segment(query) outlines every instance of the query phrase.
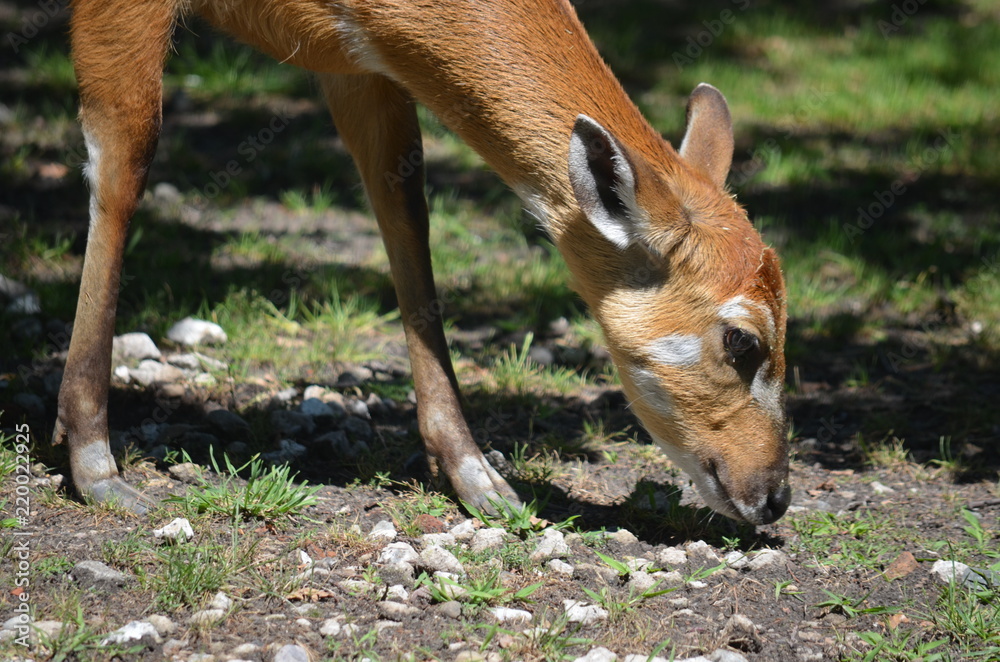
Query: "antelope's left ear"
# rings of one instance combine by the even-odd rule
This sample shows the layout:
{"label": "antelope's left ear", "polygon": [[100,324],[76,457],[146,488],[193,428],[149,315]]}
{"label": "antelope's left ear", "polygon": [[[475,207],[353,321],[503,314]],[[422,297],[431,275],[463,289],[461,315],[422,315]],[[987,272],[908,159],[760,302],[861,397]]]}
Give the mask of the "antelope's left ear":
{"label": "antelope's left ear", "polygon": [[719,90],[709,84],[701,83],[694,89],[688,103],[686,130],[679,152],[688,163],[701,171],[719,188],[723,187],[732,163],[734,143],[731,117],[726,100]]}
{"label": "antelope's left ear", "polygon": [[623,250],[640,238],[647,224],[647,216],[636,203],[636,170],[625,149],[614,136],[593,119],[582,114],[577,117],[570,140],[569,151],[569,177],[577,202],[588,219],[608,241]]}

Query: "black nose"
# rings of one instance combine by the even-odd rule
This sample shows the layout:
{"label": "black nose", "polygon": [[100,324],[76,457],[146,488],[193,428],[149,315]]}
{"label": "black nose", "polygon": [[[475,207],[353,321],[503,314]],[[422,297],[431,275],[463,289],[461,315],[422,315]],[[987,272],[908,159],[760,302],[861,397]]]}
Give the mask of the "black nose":
{"label": "black nose", "polygon": [[787,484],[784,484],[768,496],[764,510],[761,514],[763,524],[768,524],[773,522],[783,516],[791,502],[792,490]]}

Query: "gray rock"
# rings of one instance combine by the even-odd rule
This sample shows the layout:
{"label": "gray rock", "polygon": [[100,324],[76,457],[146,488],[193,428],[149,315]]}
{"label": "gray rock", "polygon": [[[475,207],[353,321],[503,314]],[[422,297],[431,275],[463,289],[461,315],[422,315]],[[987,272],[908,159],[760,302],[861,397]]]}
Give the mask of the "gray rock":
{"label": "gray rock", "polygon": [[385,584],[394,585],[399,585],[413,587],[415,576],[415,571],[414,566],[406,562],[394,562],[385,565],[379,570],[379,575]]}
{"label": "gray rock", "polygon": [[272,400],[280,404],[286,404],[295,398],[298,394],[297,390],[293,387],[289,387],[274,394]]}
{"label": "gray rock", "polygon": [[144,619],[153,626],[161,637],[167,637],[173,634],[176,630],[177,626],[169,617],[158,614],[151,614]]}
{"label": "gray rock", "polygon": [[433,546],[450,546],[456,544],[456,540],[453,534],[446,532],[441,533],[429,533],[421,535],[419,539],[419,543],[421,547],[425,548]]}
{"label": "gray rock", "polygon": [[374,526],[367,536],[370,540],[386,540],[390,541],[396,539],[397,533],[392,522],[388,520],[382,520],[375,524]]}
{"label": "gray rock", "polygon": [[624,545],[629,545],[638,543],[638,540],[634,534],[625,529],[620,529],[608,535],[608,538]]}
{"label": "gray rock", "polygon": [[748,564],[749,569],[754,571],[771,567],[784,567],[789,561],[788,556],[780,550],[764,549],[755,554]]}
{"label": "gray rock", "polygon": [[251,430],[250,425],[239,415],[226,409],[217,409],[207,413],[206,418],[211,425],[221,433],[230,437],[242,437],[249,434]]}
{"label": "gray rock", "polygon": [[151,338],[146,333],[134,332],[114,337],[112,355],[119,361],[151,359],[161,359],[161,353]]}
{"label": "gray rock", "polygon": [[451,528],[450,532],[457,540],[466,541],[473,539],[477,530],[472,519],[466,519]]}
{"label": "gray rock", "polygon": [[193,371],[212,370],[227,370],[229,366],[224,362],[197,352],[177,354],[167,357],[167,362],[177,367],[184,369]]}
{"label": "gray rock", "polygon": [[290,439],[280,439],[278,449],[261,455],[262,459],[272,464],[278,465],[283,464],[292,464],[307,453],[307,448],[303,445],[296,442]]}
{"label": "gray rock", "polygon": [[463,566],[453,554],[439,546],[433,545],[424,550],[420,555],[419,565],[430,572],[443,572],[452,573],[458,575],[464,575],[465,571]]}
{"label": "gray rock", "polygon": [[174,324],[166,334],[168,339],[179,344],[190,346],[205,344],[222,344],[228,340],[226,333],[218,324],[189,317]]}
{"label": "gray rock", "polygon": [[303,392],[303,399],[306,400],[314,398],[325,402],[326,397],[328,397],[331,392],[324,387],[317,385],[308,385]]}
{"label": "gray rock", "polygon": [[934,563],[930,572],[943,583],[961,582],[970,570],[969,566],[961,562],[950,560],[939,560]]}
{"label": "gray rock", "polygon": [[261,646],[257,644],[249,642],[238,645],[230,650],[229,654],[242,659],[253,658],[258,657],[261,651]]}
{"label": "gray rock", "polygon": [[[670,662],[665,658],[658,656],[651,657],[644,655],[629,654],[623,658],[623,662]],[[701,662],[701,660],[697,661]]]}
{"label": "gray rock", "polygon": [[385,618],[395,621],[401,621],[407,618],[411,618],[420,614],[421,610],[413,606],[390,600],[385,600],[376,604],[380,614]]}
{"label": "gray rock", "polygon": [[169,466],[168,471],[172,477],[182,482],[190,484],[200,484],[202,480],[203,470],[201,466],[191,462],[187,462]]}
{"label": "gray rock", "polygon": [[460,603],[454,600],[439,603],[436,608],[437,613],[446,618],[457,619],[461,617],[462,608]]}
{"label": "gray rock", "polygon": [[634,571],[630,576],[627,586],[631,595],[636,596],[640,595],[649,591],[659,584],[662,581],[644,571]]}
{"label": "gray rock", "polygon": [[412,546],[404,542],[395,542],[387,545],[381,551],[378,558],[378,563],[384,565],[396,563],[406,563],[411,564],[419,561],[419,555]]}
{"label": "gray rock", "polygon": [[720,564],[722,560],[716,553],[713,548],[704,541],[699,540],[691,542],[686,545],[686,550],[689,557],[695,559],[715,565]]}
{"label": "gray rock", "polygon": [[305,398],[300,406],[300,412],[312,418],[321,424],[331,424],[346,418],[346,413],[342,408],[335,404],[328,404],[317,398]]}
{"label": "gray rock", "polygon": [[336,637],[341,634],[342,626],[340,620],[344,617],[342,616],[335,618],[330,618],[325,620],[320,627],[319,631],[321,635],[331,637]]}
{"label": "gray rock", "polygon": [[194,536],[194,532],[188,519],[184,518],[177,518],[162,528],[153,530],[153,535],[155,538],[168,540],[174,542],[183,542],[191,540]]}
{"label": "gray rock", "polygon": [[368,442],[374,438],[374,434],[370,425],[368,422],[356,416],[349,416],[344,421],[342,425],[343,430],[355,441]]}
{"label": "gray rock", "polygon": [[[472,535],[471,540],[470,547],[472,551],[477,552],[492,549],[499,549],[505,545],[508,535],[503,529],[490,527],[478,530]],[[457,536],[452,532],[453,540]]]}
{"label": "gray rock", "polygon": [[231,609],[233,604],[232,599],[228,597],[225,593],[220,591],[216,593],[209,605],[209,609],[217,609],[227,611]]}
{"label": "gray rock", "polygon": [[124,586],[127,580],[127,576],[120,572],[109,567],[103,563],[91,560],[86,560],[78,563],[72,570],[70,574],[77,583],[86,588],[95,587],[105,590],[114,589]]}
{"label": "gray rock", "polygon": [[531,561],[539,562],[556,557],[563,557],[569,554],[570,550],[564,539],[564,534],[556,529],[548,528],[542,534],[540,542],[530,556]]}
{"label": "gray rock", "polygon": [[600,621],[607,620],[609,616],[608,611],[596,605],[588,605],[582,602],[574,600],[563,600],[564,608],[568,621],[588,625]]}
{"label": "gray rock", "polygon": [[608,649],[603,647],[597,647],[590,650],[586,655],[576,658],[573,662],[616,662],[618,658],[617,655]]}
{"label": "gray rock", "polygon": [[718,649],[709,655],[708,658],[711,662],[747,662],[747,658],[738,652],[726,649]]}
{"label": "gray rock", "polygon": [[146,387],[156,384],[167,384],[181,381],[184,377],[184,373],[180,369],[165,363],[150,359],[147,359],[140,362],[139,366],[129,371],[130,379]]}
{"label": "gray rock", "polygon": [[[758,627],[748,618],[740,614],[734,614],[728,620],[724,626],[719,638],[729,646],[740,650],[757,653],[762,650],[763,644],[758,634]],[[714,662],[730,662],[723,660],[717,660],[711,656]]]}
{"label": "gray rock", "polygon": [[188,621],[191,626],[196,627],[211,627],[221,622],[225,619],[226,611],[221,609],[205,609],[193,612]]}
{"label": "gray rock", "polygon": [[733,550],[725,555],[724,560],[728,567],[735,569],[741,569],[745,568],[749,565],[750,559],[747,555],[742,552]]}
{"label": "gray rock", "polygon": [[304,648],[296,644],[288,644],[281,647],[274,656],[273,662],[310,662],[310,657],[308,651]]}
{"label": "gray rock", "polygon": [[149,643],[161,643],[162,639],[155,626],[147,621],[132,621],[124,626],[108,634],[101,642],[101,646],[107,646],[111,644],[126,644],[145,640]]}
{"label": "gray rock", "polygon": [[300,412],[279,409],[271,412],[270,417],[270,422],[274,431],[283,436],[290,437],[297,437],[301,435],[310,435],[315,429],[316,425],[313,418]]}
{"label": "gray rock", "polygon": [[525,610],[502,607],[496,607],[489,610],[491,614],[498,622],[513,625],[530,623],[534,616],[529,612]]}
{"label": "gray rock", "polygon": [[574,566],[559,559],[552,559],[545,564],[553,573],[568,578],[573,576],[575,570]]}

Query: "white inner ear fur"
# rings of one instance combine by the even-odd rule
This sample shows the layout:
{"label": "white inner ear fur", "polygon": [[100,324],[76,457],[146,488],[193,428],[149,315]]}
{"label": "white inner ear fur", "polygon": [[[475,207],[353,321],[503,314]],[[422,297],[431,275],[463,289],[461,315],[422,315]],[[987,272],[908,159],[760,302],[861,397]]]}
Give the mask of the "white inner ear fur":
{"label": "white inner ear fur", "polygon": [[[630,246],[647,227],[647,216],[637,203],[635,195],[635,175],[632,167],[612,136],[594,120],[581,114],[578,118],[578,124],[584,124],[592,136],[600,136],[600,140],[610,151],[610,158],[616,184],[610,188],[625,207],[624,215],[614,213],[604,205],[597,181],[591,169],[590,148],[587,135],[575,129],[570,138],[569,153],[569,173],[578,202],[591,224],[595,226],[607,240],[623,251]],[[590,139],[592,143],[599,139],[595,137]]]}

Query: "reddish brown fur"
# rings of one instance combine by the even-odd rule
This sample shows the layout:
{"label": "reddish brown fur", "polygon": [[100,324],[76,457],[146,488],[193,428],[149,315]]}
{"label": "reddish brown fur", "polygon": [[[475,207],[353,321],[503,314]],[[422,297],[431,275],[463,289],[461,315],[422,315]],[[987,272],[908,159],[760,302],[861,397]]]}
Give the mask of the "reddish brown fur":
{"label": "reddish brown fur", "polygon": [[[596,51],[567,0],[351,0],[194,0],[189,4],[175,1],[75,0],[72,34],[85,129],[101,150],[94,174],[96,203],[75,330],[61,396],[58,435],[69,437],[79,489],[113,478],[111,469],[85,459],[80,450],[106,439],[106,397],[118,273],[127,224],[143,186],[160,124],[160,72],[174,22],[190,11],[280,60],[319,72],[334,119],[359,168],[386,242],[403,318],[418,397],[420,425],[433,466],[441,466],[461,496],[480,505],[493,496],[515,497],[505,482],[486,465],[464,420],[440,320],[421,325],[412,321],[436,296],[429,258],[422,170],[400,182],[385,178],[400,158],[421,147],[413,100],[424,103],[465,140],[532,206],[566,259],[576,287],[604,327],[611,350],[619,367],[645,366],[648,343],[670,333],[706,334],[707,356],[724,357],[716,329],[719,305],[739,294],[770,309],[776,329],[771,338],[759,310],[751,323],[767,345],[770,377],[783,374],[784,290],[777,261],[722,185],[731,158],[732,138],[728,110],[712,88],[699,88],[690,107],[684,159],[647,124]],[[779,487],[784,446],[739,377],[722,360],[705,358],[697,371],[653,365],[663,384],[678,384],[676,417],[638,402],[637,409],[654,434],[699,456],[706,467],[720,461],[729,492],[749,502]],[[634,200],[642,212],[642,240],[623,248],[610,242],[580,208],[568,166],[570,137],[581,114],[589,117],[616,139],[634,175]],[[625,388],[633,398],[639,393],[625,374]],[[758,440],[733,446],[739,434]],[[755,484],[757,473],[769,474],[764,483]],[[132,498],[117,483],[111,491]]]}

